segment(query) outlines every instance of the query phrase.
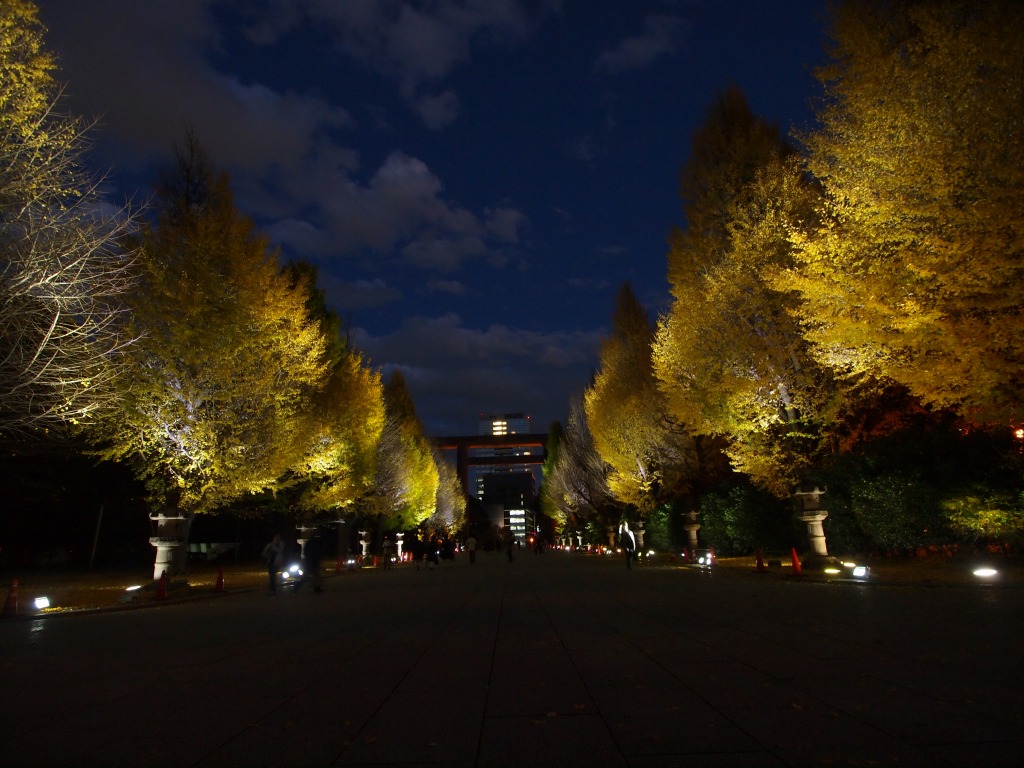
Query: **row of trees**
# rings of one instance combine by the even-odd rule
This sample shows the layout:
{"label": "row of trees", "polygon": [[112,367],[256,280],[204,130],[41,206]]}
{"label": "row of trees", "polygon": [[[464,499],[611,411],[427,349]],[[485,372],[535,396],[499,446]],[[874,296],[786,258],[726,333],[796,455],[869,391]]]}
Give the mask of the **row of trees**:
{"label": "row of trees", "polygon": [[234,204],[228,177],[215,169],[191,133],[160,177],[153,204],[145,211],[110,210],[95,181],[82,170],[87,125],[60,113],[53,57],[45,51],[35,7],[25,0],[0,2],[0,390],[0,435],[6,443],[72,431],[86,438],[100,458],[127,463],[144,483],[152,510],[190,522],[195,515],[220,511],[244,498],[260,497],[306,521],[351,510],[402,530],[425,523],[448,528],[460,525],[466,504],[455,473],[427,442],[399,371],[386,384],[343,335],[341,323],[315,287],[315,271],[304,263],[281,265],[277,253]]}
{"label": "row of trees", "polygon": [[[563,515],[644,516],[670,502],[691,508],[708,489],[741,477],[778,498],[787,498],[801,482],[835,479],[887,435],[941,429],[955,441],[967,432],[987,434],[1005,473],[969,490],[967,480],[931,503],[960,534],[1004,537],[1024,532],[1021,467],[1008,437],[1024,418],[1024,387],[1021,377],[1024,331],[1024,94],[1022,88],[1024,9],[1010,2],[848,0],[834,9],[830,63],[817,72],[824,89],[816,130],[798,135],[796,148],[774,126],[753,114],[737,88],[724,92],[697,133],[680,183],[687,225],[672,234],[667,261],[673,304],[653,327],[628,288],[621,293],[599,372],[571,416],[545,491],[547,507]],[[917,526],[920,534],[936,528],[933,514]],[[735,474],[725,473],[715,454],[726,456]]]}

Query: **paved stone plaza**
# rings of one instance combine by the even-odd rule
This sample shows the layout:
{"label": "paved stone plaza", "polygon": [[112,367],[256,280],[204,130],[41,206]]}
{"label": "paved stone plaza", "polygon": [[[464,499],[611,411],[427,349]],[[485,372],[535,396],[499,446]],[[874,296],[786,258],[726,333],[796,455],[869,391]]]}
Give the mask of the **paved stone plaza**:
{"label": "paved stone plaza", "polygon": [[665,566],[627,570],[620,559],[524,551],[510,565],[503,556],[480,553],[476,567],[461,559],[427,572],[410,567],[348,573],[326,580],[325,593],[230,593],[199,601],[130,610],[0,622],[0,766],[518,766],[689,766],[1017,766],[1024,752],[1024,589],[1014,587],[827,584],[743,571],[704,572]]}

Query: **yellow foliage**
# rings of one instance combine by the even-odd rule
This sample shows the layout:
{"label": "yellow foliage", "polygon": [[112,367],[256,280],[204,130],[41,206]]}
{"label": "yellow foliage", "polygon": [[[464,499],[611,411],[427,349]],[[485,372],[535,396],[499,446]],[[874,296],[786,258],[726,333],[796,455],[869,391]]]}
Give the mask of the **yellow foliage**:
{"label": "yellow foliage", "polygon": [[348,507],[371,490],[376,470],[376,453],[385,421],[385,413],[380,375],[367,367],[360,355],[351,352],[343,357],[332,372],[326,387],[314,400],[310,416],[310,433],[306,440],[307,452],[297,472],[308,483],[299,501],[301,507],[314,511],[325,511]]}
{"label": "yellow foliage", "polygon": [[902,383],[929,405],[958,408],[967,417],[1001,422],[1024,407],[1019,373],[1024,362],[1024,205],[1020,204],[1024,180],[1024,81],[1020,75],[1024,52],[1024,8],[1017,2],[940,1],[899,4],[848,1],[840,7],[835,23],[833,64],[820,72],[828,100],[820,116],[821,130],[806,137],[810,169],[826,189],[821,228],[792,232],[797,264],[780,278],[803,299],[800,314],[819,361],[849,376],[869,375]]}
{"label": "yellow foliage", "polygon": [[145,233],[141,251],[146,274],[132,300],[133,320],[139,341],[130,348],[131,372],[125,380],[119,413],[102,430],[107,458],[130,458],[149,482],[154,503],[168,503],[186,512],[210,512],[243,495],[268,489],[299,462],[307,446],[308,429],[305,417],[326,376],[326,341],[318,323],[310,319],[306,307],[308,288],[301,280],[294,286],[280,270],[266,242],[235,209],[225,177],[211,183],[208,197],[179,221],[165,216],[160,227]]}
{"label": "yellow foliage", "polygon": [[53,56],[43,49],[43,28],[38,18],[38,11],[34,3],[24,0],[1,0],[0,5],[0,133],[14,137],[30,144],[45,142],[47,136],[38,134],[39,124],[50,110],[56,86],[52,76],[56,66]]}

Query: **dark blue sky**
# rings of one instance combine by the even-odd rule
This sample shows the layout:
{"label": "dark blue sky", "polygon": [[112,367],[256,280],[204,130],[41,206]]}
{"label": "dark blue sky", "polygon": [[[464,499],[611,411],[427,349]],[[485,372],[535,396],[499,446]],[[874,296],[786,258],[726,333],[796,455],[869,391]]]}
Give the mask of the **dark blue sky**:
{"label": "dark blue sky", "polygon": [[619,285],[628,280],[654,317],[667,306],[666,235],[681,219],[678,173],[708,105],[728,84],[740,86],[757,112],[787,128],[810,123],[809,101],[819,93],[811,72],[823,59],[823,2],[791,0],[336,0],[40,0],[50,48],[59,55],[70,108],[100,120],[92,162],[108,173],[115,196],[147,197],[159,164],[191,126],[217,164],[231,172],[238,205],[259,223],[286,255],[315,262],[330,302],[352,325],[354,341],[385,374],[401,367],[428,434],[472,433],[480,412],[527,412],[540,432],[566,415],[569,398],[588,384]]}

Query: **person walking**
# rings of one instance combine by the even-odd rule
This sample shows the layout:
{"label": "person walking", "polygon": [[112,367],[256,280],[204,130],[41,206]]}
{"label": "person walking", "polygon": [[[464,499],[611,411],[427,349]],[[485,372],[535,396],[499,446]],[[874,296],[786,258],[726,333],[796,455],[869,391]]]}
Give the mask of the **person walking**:
{"label": "person walking", "polygon": [[279,569],[283,564],[284,550],[284,543],[280,534],[274,534],[273,538],[263,549],[262,555],[267,568],[268,576],[268,594],[276,594],[277,576]]}
{"label": "person walking", "polygon": [[465,548],[469,555],[470,564],[474,565],[476,561],[477,540],[472,534],[465,540]]}
{"label": "person walking", "polygon": [[628,569],[632,569],[632,563],[635,557],[636,545],[635,536],[629,527],[628,522],[623,521],[619,531],[621,543],[626,556],[626,565]]}
{"label": "person walking", "polygon": [[323,593],[322,582],[322,572],[321,563],[323,555],[323,541],[320,533],[318,530],[306,544],[305,549],[305,570],[309,577],[313,593]]}
{"label": "person walking", "polygon": [[440,543],[436,535],[432,535],[429,540],[427,547],[426,559],[427,561],[427,569],[432,570],[439,565],[440,559]]}
{"label": "person walking", "polygon": [[416,565],[416,570],[419,571],[423,562],[425,554],[425,546],[423,540],[418,533],[413,539],[410,546],[413,559]]}
{"label": "person walking", "polygon": [[385,537],[382,547],[384,563],[384,570],[390,570],[392,566],[392,559],[394,555],[394,545],[390,538],[391,537]]}

